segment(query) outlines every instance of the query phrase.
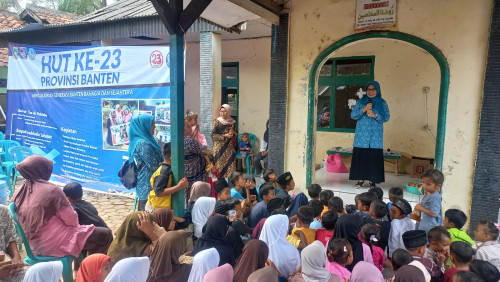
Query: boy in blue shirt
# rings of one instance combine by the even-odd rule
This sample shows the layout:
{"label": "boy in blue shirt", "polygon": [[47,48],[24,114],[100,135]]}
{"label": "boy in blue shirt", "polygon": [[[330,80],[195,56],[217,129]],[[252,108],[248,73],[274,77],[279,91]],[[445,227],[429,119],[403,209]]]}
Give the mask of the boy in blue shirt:
{"label": "boy in blue shirt", "polygon": [[[245,160],[247,156],[251,155],[251,151],[252,147],[251,143],[248,141],[249,137],[249,134],[245,132],[245,133],[242,134],[239,145],[238,147],[239,147],[240,154],[242,158],[243,159],[242,164],[243,170],[246,170],[246,163],[244,160]],[[253,163],[253,159],[252,162],[250,163]]]}
{"label": "boy in blue shirt", "polygon": [[442,221],[441,198],[440,189],[444,181],[444,177],[442,173],[438,170],[434,169],[428,169],[422,176],[422,185],[424,189],[425,195],[420,203],[415,206],[415,210],[419,210],[421,213],[421,220],[416,226],[416,230],[423,230],[427,232],[434,227],[442,225]]}

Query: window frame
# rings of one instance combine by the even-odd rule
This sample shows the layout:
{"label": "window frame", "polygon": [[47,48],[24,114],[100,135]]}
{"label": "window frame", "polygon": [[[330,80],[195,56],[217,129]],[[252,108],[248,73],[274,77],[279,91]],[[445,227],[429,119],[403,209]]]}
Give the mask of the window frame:
{"label": "window frame", "polygon": [[[335,127],[335,99],[336,87],[343,85],[364,85],[368,82],[374,80],[375,56],[352,56],[348,57],[342,57],[330,58],[324,63],[331,62],[332,64],[332,68],[330,76],[319,76],[318,81],[318,91],[316,91],[316,105],[318,101],[318,97],[317,97],[320,86],[330,86],[330,120],[329,127],[319,127],[316,121],[316,130],[322,132],[333,132],[354,133],[356,129],[346,128],[339,128]],[[356,60],[371,60],[370,75],[365,75],[337,76],[337,61]],[[319,112],[317,108],[315,112]]]}
{"label": "window frame", "polygon": [[[236,124],[238,125],[239,115],[239,78],[240,80],[239,71],[239,62],[223,62],[221,65],[221,71],[223,67],[236,67],[237,69],[237,77],[235,78],[229,79],[225,78],[221,78],[221,91],[222,89],[223,88],[232,87],[236,88],[236,107],[237,107],[236,111],[237,115],[235,115]],[[221,96],[221,104],[223,104],[227,101],[227,97],[225,97]],[[234,112],[234,109],[231,110]]]}

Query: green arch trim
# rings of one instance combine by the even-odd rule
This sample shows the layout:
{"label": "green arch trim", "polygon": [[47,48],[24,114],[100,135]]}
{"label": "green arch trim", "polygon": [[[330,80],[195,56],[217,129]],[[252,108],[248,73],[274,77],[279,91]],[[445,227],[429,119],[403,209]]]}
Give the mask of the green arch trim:
{"label": "green arch trim", "polygon": [[309,78],[308,95],[308,121],[306,147],[306,185],[309,186],[312,182],[314,150],[314,122],[315,100],[315,89],[317,84],[318,70],[322,62],[332,53],[345,45],[361,40],[373,38],[381,38],[398,40],[410,43],[423,49],[433,56],[439,65],[441,74],[437,130],[435,154],[435,168],[441,170],[443,161],[446,123],[449,83],[449,67],[446,58],[439,49],[427,41],[412,35],[405,33],[393,31],[370,31],[351,35],[343,38],[326,48],[315,60],[311,69]]}

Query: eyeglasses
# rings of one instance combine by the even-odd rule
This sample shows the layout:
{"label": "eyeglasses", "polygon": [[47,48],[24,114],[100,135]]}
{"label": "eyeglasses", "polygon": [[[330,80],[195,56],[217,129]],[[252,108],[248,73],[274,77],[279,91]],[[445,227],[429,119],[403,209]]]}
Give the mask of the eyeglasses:
{"label": "eyeglasses", "polygon": [[367,91],[376,91],[376,88],[367,88]]}

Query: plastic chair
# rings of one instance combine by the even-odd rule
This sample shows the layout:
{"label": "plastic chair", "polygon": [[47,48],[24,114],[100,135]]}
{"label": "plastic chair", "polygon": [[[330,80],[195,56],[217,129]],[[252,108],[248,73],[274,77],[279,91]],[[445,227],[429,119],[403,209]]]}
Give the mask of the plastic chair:
{"label": "plastic chair", "polygon": [[0,152],[1,163],[2,169],[5,173],[7,181],[7,185],[8,185],[11,192],[11,197],[13,193],[15,188],[16,187],[13,187],[11,183],[11,179],[10,179],[14,171],[15,167],[15,165],[10,156],[9,151],[10,148],[16,146],[20,146],[20,143],[16,141],[12,140],[1,140],[0,142],[1,154]]}
{"label": "plastic chair", "polygon": [[4,140],[5,139],[4,134],[4,133],[0,131],[0,140]]}
{"label": "plastic chair", "polygon": [[9,149],[9,153],[10,157],[14,164],[14,176],[12,184],[13,189],[11,191],[11,197],[16,187],[17,178],[19,174],[15,166],[22,161],[33,154],[32,150],[30,148],[23,146],[14,146]]}
{"label": "plastic chair", "polygon": [[[244,162],[245,160],[247,170],[247,174],[250,174],[251,172],[251,164],[253,164],[251,161],[253,157],[253,149],[255,148],[255,144],[257,139],[256,135],[252,134],[253,133],[248,133],[249,137],[249,140],[252,146],[251,153],[251,155],[249,155],[245,158]],[[241,141],[240,141],[242,134],[239,134],[238,137],[238,149],[236,153],[236,158],[238,159],[242,159],[242,157],[239,151],[239,145]]]}
{"label": "plastic chair", "polygon": [[28,241],[17,218],[17,213],[16,208],[14,203],[10,203],[9,208],[10,212],[15,224],[17,232],[21,235],[22,240],[25,247],[27,256],[24,260],[27,264],[33,265],[40,262],[57,261],[61,261],[63,264],[63,282],[73,282],[72,264],[74,257],[69,255],[64,257],[39,256],[33,254]]}

